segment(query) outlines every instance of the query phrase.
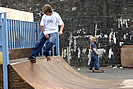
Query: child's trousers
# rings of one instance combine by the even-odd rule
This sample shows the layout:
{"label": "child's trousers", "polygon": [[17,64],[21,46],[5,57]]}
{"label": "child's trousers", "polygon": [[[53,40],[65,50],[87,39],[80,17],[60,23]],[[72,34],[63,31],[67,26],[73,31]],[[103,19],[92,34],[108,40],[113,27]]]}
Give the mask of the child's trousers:
{"label": "child's trousers", "polygon": [[95,69],[99,70],[99,57],[95,55],[91,55],[91,59],[89,68],[92,69],[94,64],[95,64]]}

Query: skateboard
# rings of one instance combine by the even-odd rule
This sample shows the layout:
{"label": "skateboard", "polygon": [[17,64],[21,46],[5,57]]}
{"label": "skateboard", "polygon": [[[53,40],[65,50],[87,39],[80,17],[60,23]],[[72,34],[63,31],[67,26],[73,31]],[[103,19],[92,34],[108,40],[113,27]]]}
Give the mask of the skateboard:
{"label": "skateboard", "polygon": [[47,61],[51,61],[51,59],[48,55],[47,60]]}
{"label": "skateboard", "polygon": [[28,58],[28,61],[29,59],[32,63],[36,63],[36,59],[32,59]]}
{"label": "skateboard", "polygon": [[90,70],[91,72],[96,73],[104,73],[104,70],[96,70],[92,69],[94,70]]}
{"label": "skateboard", "polygon": [[51,59],[49,55],[49,53],[44,52],[44,55],[47,59],[47,61],[51,61]]}
{"label": "skateboard", "polygon": [[33,63],[36,63],[36,59],[31,59],[32,64]]}

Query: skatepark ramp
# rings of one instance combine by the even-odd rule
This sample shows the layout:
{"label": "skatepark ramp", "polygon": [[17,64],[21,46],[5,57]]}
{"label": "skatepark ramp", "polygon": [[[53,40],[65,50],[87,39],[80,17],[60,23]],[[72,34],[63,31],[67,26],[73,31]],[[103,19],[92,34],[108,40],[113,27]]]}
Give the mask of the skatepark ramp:
{"label": "skatepark ramp", "polygon": [[[42,57],[38,57],[36,63],[32,63],[29,61],[18,62],[10,64],[11,66],[21,78],[31,86],[32,86],[33,89],[115,89],[120,86],[121,81],[117,80],[103,80],[91,78],[87,76],[80,73],[74,69],[68,64],[65,61],[62,57],[58,56],[54,56],[50,58],[52,59],[51,61],[47,61],[46,58]],[[29,88],[24,88],[27,89],[31,89]]]}

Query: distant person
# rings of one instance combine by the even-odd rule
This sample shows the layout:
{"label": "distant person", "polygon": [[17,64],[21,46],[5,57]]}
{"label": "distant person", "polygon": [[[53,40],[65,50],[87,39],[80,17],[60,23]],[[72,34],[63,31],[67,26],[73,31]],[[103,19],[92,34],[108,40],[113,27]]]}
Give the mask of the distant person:
{"label": "distant person", "polygon": [[43,15],[40,23],[40,27],[42,31],[36,44],[34,49],[33,49],[31,54],[29,58],[29,60],[36,59],[36,57],[42,48],[45,42],[47,41],[46,46],[44,50],[44,55],[46,56],[47,60],[47,61],[51,60],[49,56],[49,52],[54,44],[56,43],[56,38],[58,34],[58,26],[60,25],[59,35],[62,35],[63,33],[64,24],[60,16],[57,12],[54,12],[51,6],[52,5],[46,4],[45,4],[43,8],[44,15]]}
{"label": "distant person", "polygon": [[94,63],[95,65],[95,70],[99,70],[99,55],[98,57],[99,53],[97,51],[96,43],[97,37],[91,37],[90,41],[90,45],[91,55],[91,59],[89,67],[90,70],[93,70]]}

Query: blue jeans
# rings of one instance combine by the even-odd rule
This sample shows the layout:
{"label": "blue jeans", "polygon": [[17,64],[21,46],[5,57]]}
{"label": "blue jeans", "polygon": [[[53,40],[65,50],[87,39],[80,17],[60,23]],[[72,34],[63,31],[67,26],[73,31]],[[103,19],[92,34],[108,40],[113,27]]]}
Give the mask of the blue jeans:
{"label": "blue jeans", "polygon": [[95,64],[95,69],[98,69],[99,71],[99,57],[96,55],[91,55],[91,59],[89,68],[92,69],[94,64]]}
{"label": "blue jeans", "polygon": [[32,52],[30,56],[30,57],[35,58],[36,58],[36,57],[43,47],[45,42],[47,42],[45,46],[44,52],[47,53],[51,50],[52,46],[56,44],[56,40],[58,33],[56,32],[51,34],[47,34],[49,35],[49,39],[47,39],[43,33],[44,32],[41,32],[38,40],[36,43],[35,47]]}

